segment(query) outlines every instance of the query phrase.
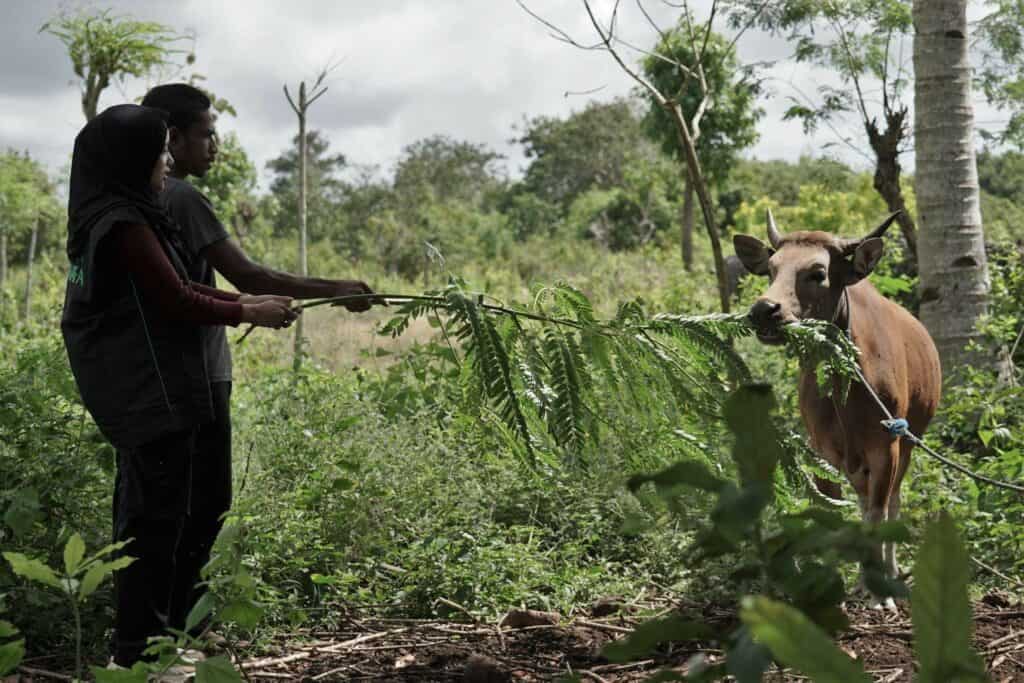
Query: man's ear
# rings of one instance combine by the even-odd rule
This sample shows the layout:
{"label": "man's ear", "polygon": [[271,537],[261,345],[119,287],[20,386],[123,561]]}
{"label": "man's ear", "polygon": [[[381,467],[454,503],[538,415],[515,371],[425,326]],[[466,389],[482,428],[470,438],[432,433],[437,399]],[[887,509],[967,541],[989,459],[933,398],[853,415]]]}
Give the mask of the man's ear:
{"label": "man's ear", "polygon": [[756,238],[748,235],[739,234],[733,236],[733,242],[736,255],[750,273],[763,276],[769,274],[769,259],[775,251]]}
{"label": "man's ear", "polygon": [[168,147],[173,151],[174,148],[184,142],[184,133],[176,126],[169,126],[168,129],[169,136],[168,143]]}
{"label": "man's ear", "polygon": [[848,285],[852,285],[870,275],[882,257],[884,245],[882,238],[870,238],[861,242],[857,247],[852,258],[846,279]]}

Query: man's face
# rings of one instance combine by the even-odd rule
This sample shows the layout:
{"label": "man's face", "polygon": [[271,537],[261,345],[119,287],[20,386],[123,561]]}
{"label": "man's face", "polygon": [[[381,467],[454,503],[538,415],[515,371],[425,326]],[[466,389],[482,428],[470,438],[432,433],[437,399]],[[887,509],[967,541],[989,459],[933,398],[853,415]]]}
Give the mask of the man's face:
{"label": "man's face", "polygon": [[189,175],[203,177],[209,170],[215,160],[218,148],[215,125],[215,117],[209,109],[200,114],[198,119],[183,131],[176,127],[172,127],[169,147],[175,162],[175,175],[182,177]]}

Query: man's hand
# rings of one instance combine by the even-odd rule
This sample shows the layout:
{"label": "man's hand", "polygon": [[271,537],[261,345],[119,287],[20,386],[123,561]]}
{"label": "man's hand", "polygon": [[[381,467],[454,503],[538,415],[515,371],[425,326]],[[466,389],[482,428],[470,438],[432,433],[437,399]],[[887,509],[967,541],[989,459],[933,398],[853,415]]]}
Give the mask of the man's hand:
{"label": "man's hand", "polygon": [[273,297],[278,300],[269,300],[258,303],[243,304],[242,321],[251,323],[258,326],[276,328],[284,328],[290,326],[300,313],[292,309],[281,300],[291,301],[289,297]]}
{"label": "man's hand", "polygon": [[[338,297],[369,294],[374,294],[373,290],[364,282],[353,280],[339,280],[337,283],[337,289],[333,296]],[[384,300],[367,297],[344,302],[337,304],[344,307],[351,312],[364,312],[370,309],[372,305],[387,305]]]}
{"label": "man's hand", "polygon": [[293,297],[270,294],[258,295],[241,294],[237,302],[246,305],[254,305],[271,301],[275,301],[290,307],[293,302]]}

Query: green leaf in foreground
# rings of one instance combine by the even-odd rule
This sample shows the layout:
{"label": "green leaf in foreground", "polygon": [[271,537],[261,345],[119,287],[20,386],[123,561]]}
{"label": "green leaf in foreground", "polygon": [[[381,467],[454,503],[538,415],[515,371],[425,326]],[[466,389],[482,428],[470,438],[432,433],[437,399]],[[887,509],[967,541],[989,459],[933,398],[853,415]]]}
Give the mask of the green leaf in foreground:
{"label": "green leaf in foreground", "polygon": [[920,665],[919,683],[935,683],[988,681],[982,662],[972,648],[973,617],[967,590],[970,574],[969,557],[955,524],[951,517],[944,511],[925,530],[924,539],[918,551],[913,572],[914,586],[911,592],[912,619],[914,628],[916,654]]}
{"label": "green leaf in foreground", "polygon": [[196,683],[240,683],[242,679],[229,660],[223,656],[218,656],[197,663],[196,668]]}
{"label": "green leaf in foreground", "polygon": [[13,671],[21,662],[25,654],[25,640],[17,640],[0,645],[0,676],[4,676]]}
{"label": "green leaf in foreground", "polygon": [[91,670],[97,683],[145,683],[148,679],[148,671],[147,666],[143,663],[137,663],[130,669],[109,669],[98,667],[91,667]]}
{"label": "green leaf in foreground", "polygon": [[764,597],[744,598],[741,618],[750,630],[756,641],[768,647],[776,659],[786,666],[796,669],[817,683],[872,683],[872,678],[865,673],[860,663],[852,659],[839,649],[827,634],[796,609]]}
{"label": "green leaf in foreground", "polygon": [[65,569],[68,575],[74,575],[85,555],[85,544],[79,533],[74,533],[67,542],[63,553]]}
{"label": "green leaf in foreground", "polygon": [[688,620],[677,616],[671,616],[646,622],[637,627],[630,635],[605,647],[603,654],[609,661],[616,663],[628,662],[648,654],[660,643],[670,641],[687,641],[710,637],[714,633],[704,624]]}
{"label": "green leaf in foreground", "polygon": [[58,577],[54,570],[39,560],[30,558],[20,553],[6,552],[2,555],[10,564],[15,574],[51,587],[65,590],[65,586]]}

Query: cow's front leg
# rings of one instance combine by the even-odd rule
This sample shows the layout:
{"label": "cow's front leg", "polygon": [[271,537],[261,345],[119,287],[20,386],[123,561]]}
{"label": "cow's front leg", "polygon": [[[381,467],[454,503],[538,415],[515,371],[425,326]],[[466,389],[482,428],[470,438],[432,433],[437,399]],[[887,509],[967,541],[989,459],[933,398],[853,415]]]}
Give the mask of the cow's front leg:
{"label": "cow's front leg", "polygon": [[[883,545],[883,559],[887,576],[894,578],[899,578],[900,574],[900,569],[897,560],[896,547],[896,543],[892,542]],[[901,500],[899,488],[897,488],[890,498],[887,514],[887,521],[894,521],[899,519],[900,515]]]}
{"label": "cow's front leg", "polygon": [[[864,520],[868,525],[875,526],[888,519],[894,508],[897,516],[899,511],[898,492],[900,481],[900,443],[895,439],[888,446],[869,453],[865,460],[867,486],[863,515]],[[878,545],[872,552],[871,563],[882,570],[888,578],[896,578],[895,553],[894,544],[890,542]],[[885,598],[883,603],[876,595],[871,607],[879,609],[883,607],[894,610],[896,606],[892,597]]]}

